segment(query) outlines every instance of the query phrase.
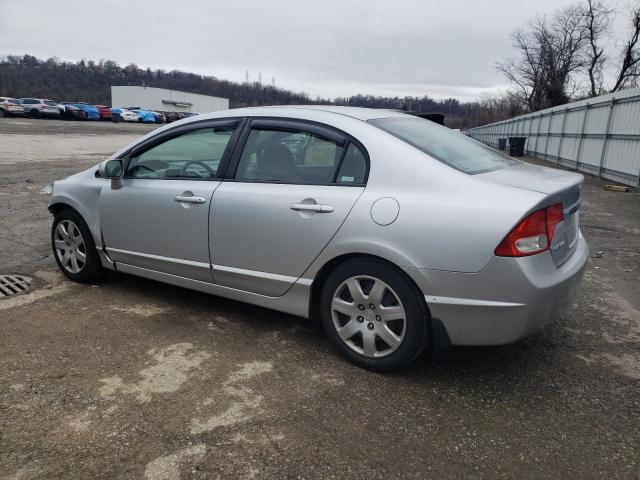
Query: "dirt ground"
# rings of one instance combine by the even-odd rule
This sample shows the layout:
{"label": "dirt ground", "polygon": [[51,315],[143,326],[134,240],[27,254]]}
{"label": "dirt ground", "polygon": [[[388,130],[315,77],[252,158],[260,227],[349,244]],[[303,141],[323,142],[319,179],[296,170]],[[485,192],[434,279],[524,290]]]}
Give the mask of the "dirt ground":
{"label": "dirt ground", "polygon": [[58,273],[49,246],[50,215],[46,208],[47,197],[38,192],[46,184],[92,165],[151,128],[145,126],[14,119],[0,119],[0,273],[25,274],[35,281],[29,293],[0,300],[0,479],[258,479],[435,478],[640,478],[640,194],[604,192],[605,181],[587,177],[580,219],[592,253],[581,293],[572,310],[542,332],[515,345],[497,348],[457,348],[436,357],[423,356],[410,370],[391,375],[373,374],[350,365],[333,353],[319,325],[294,317],[117,273],[97,285],[75,285]]}

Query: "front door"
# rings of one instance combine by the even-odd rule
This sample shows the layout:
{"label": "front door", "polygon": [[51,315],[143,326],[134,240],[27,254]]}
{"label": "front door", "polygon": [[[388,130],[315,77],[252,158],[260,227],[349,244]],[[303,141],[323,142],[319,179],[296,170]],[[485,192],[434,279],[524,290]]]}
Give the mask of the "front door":
{"label": "front door", "polygon": [[171,134],[132,153],[127,165],[122,185],[113,187],[104,185],[100,199],[100,218],[104,243],[111,259],[116,262],[202,281],[211,281],[208,233],[209,210],[213,193],[220,184],[218,170],[230,146],[235,129],[235,123],[223,122],[219,125],[211,125]]}
{"label": "front door", "polygon": [[361,148],[347,138],[329,129],[316,128],[295,122],[261,120],[252,122],[246,134],[242,152],[237,154],[237,167],[232,179],[225,180],[214,193],[211,214],[211,233],[214,282],[225,286],[270,296],[282,296],[304,272],[335,234],[364,189],[367,166],[366,156]]}

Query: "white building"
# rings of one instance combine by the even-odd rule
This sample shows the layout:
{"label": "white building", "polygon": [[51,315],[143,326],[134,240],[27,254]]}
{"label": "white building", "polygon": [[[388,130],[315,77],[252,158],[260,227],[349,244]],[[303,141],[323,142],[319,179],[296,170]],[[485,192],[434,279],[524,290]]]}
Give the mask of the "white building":
{"label": "white building", "polygon": [[112,106],[115,108],[123,108],[136,107],[146,110],[203,113],[224,110],[229,108],[229,99],[185,92],[150,87],[132,86],[111,86],[111,94]]}

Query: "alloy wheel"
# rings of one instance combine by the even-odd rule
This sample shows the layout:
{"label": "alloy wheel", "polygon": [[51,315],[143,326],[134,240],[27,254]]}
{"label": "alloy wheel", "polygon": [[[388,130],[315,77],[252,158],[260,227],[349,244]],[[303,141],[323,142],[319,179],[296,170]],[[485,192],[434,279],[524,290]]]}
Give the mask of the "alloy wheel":
{"label": "alloy wheel", "polygon": [[73,274],[77,274],[81,272],[86,263],[86,248],[84,240],[80,231],[76,224],[70,220],[63,220],[58,223],[55,230],[54,239],[55,250],[59,260],[64,269]]}
{"label": "alloy wheel", "polygon": [[401,346],[406,332],[406,314],[403,306],[398,296],[391,287],[381,280],[370,276],[355,276],[347,279],[337,288],[332,297],[331,312],[333,324],[340,339],[352,350],[367,357],[378,358],[392,354]]}

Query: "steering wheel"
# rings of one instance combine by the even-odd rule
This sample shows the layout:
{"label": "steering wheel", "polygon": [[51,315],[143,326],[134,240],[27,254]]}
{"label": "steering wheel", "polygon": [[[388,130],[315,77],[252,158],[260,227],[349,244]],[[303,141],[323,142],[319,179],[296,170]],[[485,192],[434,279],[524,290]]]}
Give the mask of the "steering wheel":
{"label": "steering wheel", "polygon": [[[213,170],[205,163],[203,161],[193,160],[194,161],[190,161],[186,162],[182,169],[182,176],[188,176],[187,173],[188,167],[195,164],[202,167],[209,173],[211,177],[215,176],[216,172]],[[190,172],[196,174],[202,178],[205,178],[200,173],[196,172]]]}
{"label": "steering wheel", "polygon": [[134,166],[129,170],[129,173],[135,173],[141,170],[146,170],[153,173],[157,172],[153,169],[143,164],[138,164]]}

